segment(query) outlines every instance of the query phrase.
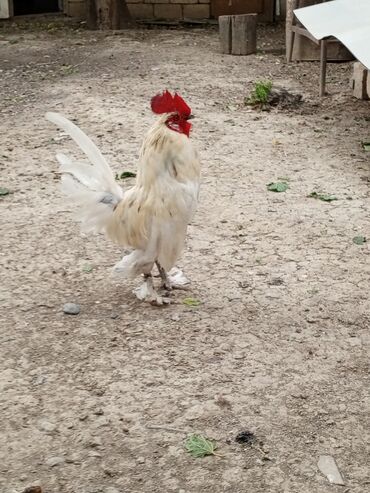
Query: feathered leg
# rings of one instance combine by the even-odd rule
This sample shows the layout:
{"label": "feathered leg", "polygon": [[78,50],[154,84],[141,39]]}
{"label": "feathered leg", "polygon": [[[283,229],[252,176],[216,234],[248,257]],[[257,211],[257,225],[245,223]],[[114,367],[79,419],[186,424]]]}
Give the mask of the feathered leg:
{"label": "feathered leg", "polygon": [[169,299],[161,296],[157,293],[154,287],[152,273],[148,274],[144,274],[144,283],[138,288],[134,292],[138,299],[151,303],[152,305],[159,306],[170,303]]}
{"label": "feathered leg", "polygon": [[155,263],[156,263],[157,268],[162,281],[162,283],[161,287],[168,291],[171,291],[172,287],[171,283],[167,274],[165,270],[160,264],[157,260]]}
{"label": "feathered leg", "polygon": [[168,274],[158,261],[155,261],[156,265],[158,269],[162,282],[162,286],[161,287],[170,292],[173,289],[178,289],[187,290],[190,283],[181,270],[175,267],[171,269],[171,270]]}

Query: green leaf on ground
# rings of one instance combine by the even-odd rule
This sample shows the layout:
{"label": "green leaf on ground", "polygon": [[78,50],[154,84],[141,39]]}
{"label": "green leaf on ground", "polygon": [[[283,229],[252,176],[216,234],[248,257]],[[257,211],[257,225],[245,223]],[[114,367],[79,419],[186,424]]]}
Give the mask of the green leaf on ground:
{"label": "green leaf on ground", "polygon": [[82,271],[86,273],[88,273],[92,272],[93,268],[91,265],[87,264],[86,264],[82,267]]}
{"label": "green leaf on ground", "polygon": [[363,236],[359,235],[361,236],[356,236],[353,238],[353,242],[357,245],[362,245],[367,242],[367,239]]}
{"label": "green leaf on ground", "polygon": [[0,187],[0,196],[5,196],[10,194],[10,190],[6,188]]}
{"label": "green leaf on ground", "polygon": [[362,142],[362,146],[365,151],[370,151],[370,142]]}
{"label": "green leaf on ground", "polygon": [[270,191],[275,192],[285,192],[289,187],[289,185],[285,182],[272,182],[267,185],[267,189]]}
{"label": "green leaf on ground", "polygon": [[339,199],[336,196],[328,194],[323,194],[315,192],[311,192],[308,196],[308,197],[317,199],[322,201],[329,202],[335,201]]}
{"label": "green leaf on ground", "polygon": [[197,299],[189,297],[190,298],[187,298],[183,299],[182,303],[188,306],[194,306],[192,307],[199,306],[201,303],[201,301]]}
{"label": "green leaf on ground", "polygon": [[215,452],[217,446],[215,442],[209,440],[203,436],[197,434],[193,434],[187,438],[185,442],[185,448],[192,456],[196,458],[200,458],[211,455],[217,455]]}
{"label": "green leaf on ground", "polygon": [[121,180],[129,178],[136,177],[136,173],[135,172],[125,171],[121,173],[116,173],[115,179],[117,180]]}

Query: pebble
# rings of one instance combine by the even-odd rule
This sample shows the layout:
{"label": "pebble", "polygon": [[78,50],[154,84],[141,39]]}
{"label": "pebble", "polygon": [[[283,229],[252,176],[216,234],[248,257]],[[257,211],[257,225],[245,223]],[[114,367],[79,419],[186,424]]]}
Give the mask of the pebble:
{"label": "pebble", "polygon": [[63,457],[52,457],[46,460],[46,465],[50,467],[54,467],[60,465],[62,465],[65,461]]}
{"label": "pebble", "polygon": [[119,490],[113,487],[108,487],[104,489],[104,493],[122,493]]}
{"label": "pebble", "polygon": [[93,448],[102,446],[102,439],[99,437],[92,437],[88,442],[88,446],[93,447]]}
{"label": "pebble", "polygon": [[63,312],[66,314],[75,315],[79,314],[80,310],[80,306],[78,304],[72,303],[65,303],[63,307]]}
{"label": "pebble", "polygon": [[91,457],[101,458],[103,456],[100,453],[94,450],[90,451],[89,450],[88,456]]}
{"label": "pebble", "polygon": [[38,428],[42,431],[44,431],[48,433],[51,433],[56,430],[56,425],[48,421],[43,419],[38,422]]}

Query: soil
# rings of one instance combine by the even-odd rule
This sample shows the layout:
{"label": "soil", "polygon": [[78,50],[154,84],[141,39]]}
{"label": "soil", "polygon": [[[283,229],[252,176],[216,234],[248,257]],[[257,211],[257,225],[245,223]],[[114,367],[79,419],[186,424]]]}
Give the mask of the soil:
{"label": "soil", "polygon": [[[360,144],[370,138],[370,103],[352,99],[349,85],[352,63],[328,64],[328,96],[318,98],[319,63],[285,63],[283,26],[260,26],[258,54],[240,58],[220,54],[216,29],[140,29],[116,33],[86,32],[82,25],[51,18],[0,24],[1,182],[11,193],[0,198],[1,240],[0,493],[19,493],[28,487],[40,485],[45,493],[197,493],[201,492],[260,493],[363,493],[370,488],[369,347],[370,338],[369,267],[370,242],[354,244],[354,236],[369,236],[369,157]],[[77,154],[75,144],[44,119],[45,111],[54,110],[73,118],[99,145],[115,172],[134,171],[142,139],[154,118],[148,106],[151,96],[165,88],[179,91],[195,112],[192,138],[201,155],[203,176],[199,210],[189,230],[187,248],[178,264],[193,281],[189,292],[175,292],[171,306],[159,309],[139,302],[131,292],[140,281],[124,282],[110,276],[111,266],[120,259],[121,250],[101,236],[82,236],[70,207],[59,191],[55,152],[62,149]],[[257,111],[243,104],[256,80],[267,80],[304,97],[302,103],[293,108]],[[220,457],[192,458],[183,447],[187,433],[200,433],[217,442]],[[316,465],[321,454],[333,455],[347,486],[332,486]],[[267,190],[268,182],[287,181],[289,189],[278,194]],[[258,446],[234,441],[239,433],[254,434]],[[65,315],[63,305],[69,302],[80,304],[79,315]],[[336,195],[337,200],[326,202],[307,196],[313,192]],[[190,307],[182,302],[190,296],[202,304]]]}

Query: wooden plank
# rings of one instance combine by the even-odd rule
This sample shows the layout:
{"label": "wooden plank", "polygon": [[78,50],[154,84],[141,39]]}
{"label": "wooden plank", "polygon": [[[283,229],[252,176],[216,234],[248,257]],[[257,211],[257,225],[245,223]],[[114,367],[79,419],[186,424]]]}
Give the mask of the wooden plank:
{"label": "wooden plank", "polygon": [[323,97],[325,94],[326,76],[327,56],[327,43],[326,39],[324,39],[320,41],[320,87],[319,91],[320,97]]}
{"label": "wooden plank", "polygon": [[219,33],[221,49],[221,52],[225,54],[230,54],[232,45],[232,25],[231,21],[232,17],[228,15],[220,16],[218,20],[219,20]]}
{"label": "wooden plank", "polygon": [[231,53],[234,55],[247,55],[256,53],[256,36],[257,14],[246,14],[244,15],[239,15],[231,16],[232,34],[232,42]]}
{"label": "wooden plank", "polygon": [[0,19],[6,19],[12,17],[13,13],[13,2],[10,0],[0,0]]}

